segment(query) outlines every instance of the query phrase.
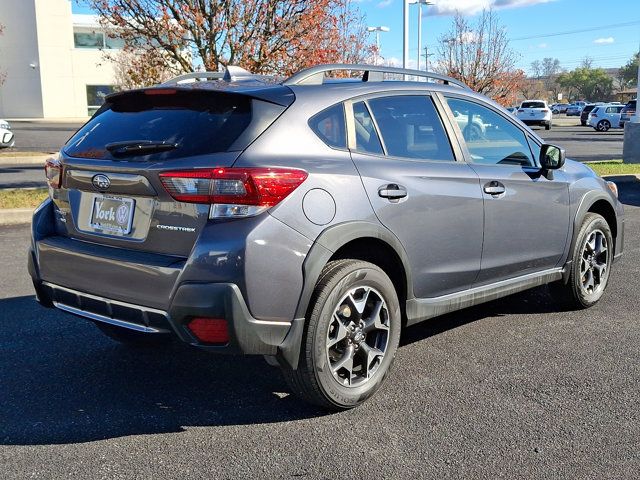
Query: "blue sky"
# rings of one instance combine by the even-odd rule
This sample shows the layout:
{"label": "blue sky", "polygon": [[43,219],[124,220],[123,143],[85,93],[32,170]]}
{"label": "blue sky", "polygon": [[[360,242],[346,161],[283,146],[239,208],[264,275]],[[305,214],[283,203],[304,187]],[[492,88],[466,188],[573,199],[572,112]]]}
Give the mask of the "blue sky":
{"label": "blue sky", "polygon": [[[435,50],[437,39],[451,28],[453,12],[457,9],[470,16],[477,15],[483,7],[492,6],[505,27],[511,40],[511,46],[520,56],[518,66],[528,72],[531,62],[547,57],[558,58],[564,68],[570,70],[580,65],[583,58],[590,55],[595,67],[618,67],[625,64],[640,46],[640,0],[430,0],[436,5],[423,8],[423,43]],[[366,16],[368,26],[389,26],[390,32],[381,34],[382,56],[386,59],[402,61],[402,0],[353,0]],[[417,23],[418,7],[414,5],[410,7],[410,57],[415,61],[417,53]],[[74,13],[89,13],[87,9],[74,5]],[[587,29],[591,30],[578,33],[563,34]]]}

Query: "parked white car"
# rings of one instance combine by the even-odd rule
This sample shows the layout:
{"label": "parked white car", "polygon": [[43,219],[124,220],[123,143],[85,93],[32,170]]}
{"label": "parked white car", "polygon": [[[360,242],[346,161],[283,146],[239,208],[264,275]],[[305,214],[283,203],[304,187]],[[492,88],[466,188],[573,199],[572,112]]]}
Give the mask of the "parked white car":
{"label": "parked white car", "polygon": [[621,112],[625,105],[615,104],[605,104],[603,105],[597,106],[589,113],[588,125],[601,132],[606,132],[612,127],[617,128],[620,123]]}
{"label": "parked white car", "polygon": [[8,122],[4,120],[0,119],[0,148],[4,148],[13,147],[15,143],[14,135]]}
{"label": "parked white car", "polygon": [[517,110],[516,115],[521,121],[527,125],[539,125],[544,126],[547,131],[551,128],[552,120],[552,112],[544,100],[527,100],[521,103],[521,107]]}

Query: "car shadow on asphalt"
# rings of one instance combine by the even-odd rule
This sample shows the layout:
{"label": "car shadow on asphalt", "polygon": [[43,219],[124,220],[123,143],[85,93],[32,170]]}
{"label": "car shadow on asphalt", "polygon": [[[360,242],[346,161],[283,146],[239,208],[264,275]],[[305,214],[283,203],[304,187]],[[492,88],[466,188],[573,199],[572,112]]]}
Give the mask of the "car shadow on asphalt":
{"label": "car shadow on asphalt", "polygon": [[38,306],[31,295],[0,300],[0,445],[68,444],[132,435],[179,432],[189,427],[283,422],[325,415],[324,411],[301,402],[291,394],[278,369],[270,366],[260,357],[216,356],[176,342],[160,349],[138,349],[124,347],[103,336],[91,322]]}
{"label": "car shadow on asphalt", "polygon": [[626,179],[622,178],[610,177],[609,179],[617,183],[619,192],[619,198],[623,205],[628,206],[640,207],[640,179],[636,181],[623,181]]}

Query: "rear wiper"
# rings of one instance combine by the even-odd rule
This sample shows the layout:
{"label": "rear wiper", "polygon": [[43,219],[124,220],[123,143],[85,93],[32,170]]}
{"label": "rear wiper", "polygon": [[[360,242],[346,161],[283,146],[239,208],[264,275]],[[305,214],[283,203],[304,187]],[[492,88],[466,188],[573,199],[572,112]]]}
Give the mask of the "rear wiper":
{"label": "rear wiper", "polygon": [[179,143],[161,141],[141,140],[131,140],[133,141],[115,142],[105,145],[105,148],[115,156],[147,155],[153,153],[163,152],[173,150],[179,147]]}

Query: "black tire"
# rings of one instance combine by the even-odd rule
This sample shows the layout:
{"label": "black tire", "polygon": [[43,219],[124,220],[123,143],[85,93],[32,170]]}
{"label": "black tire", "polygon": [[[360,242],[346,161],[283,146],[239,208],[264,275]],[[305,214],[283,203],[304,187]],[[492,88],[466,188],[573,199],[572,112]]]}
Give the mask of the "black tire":
{"label": "black tire", "polygon": [[[571,259],[572,259],[570,276],[566,284],[561,281],[553,283],[549,285],[550,292],[556,301],[562,306],[568,309],[584,309],[595,305],[601,298],[607,286],[610,276],[614,245],[610,227],[602,216],[594,213],[588,213],[585,217],[577,236]],[[599,288],[594,287],[591,292],[584,288],[585,278],[582,273],[589,263],[593,264],[593,259],[584,259],[587,248],[586,244],[593,232],[601,232],[606,241],[605,247],[607,251],[605,272],[598,278]],[[595,282],[596,271],[591,267],[591,275]]]}
{"label": "black tire", "polygon": [[607,132],[611,127],[611,125],[609,121],[605,120],[600,120],[602,121],[599,121],[596,127],[596,130],[602,132]]}
{"label": "black tire", "polygon": [[547,124],[545,124],[545,130],[550,130],[551,128],[551,124],[549,123]]}
{"label": "black tire", "polygon": [[[302,341],[298,367],[294,370],[287,366],[283,367],[284,376],[294,393],[304,400],[329,410],[342,410],[356,407],[374,394],[382,385],[391,368],[398,346],[401,328],[401,313],[397,295],[393,284],[387,275],[376,265],[358,260],[345,259],[330,262],[325,266],[314,291],[309,308]],[[380,329],[372,330],[362,339],[356,336],[358,327],[355,332],[344,326],[349,322],[359,321],[359,325],[373,324],[374,310],[379,307],[380,326],[386,326],[387,330]],[[346,305],[356,306],[347,299],[350,292],[366,292],[361,299],[362,315],[357,308],[344,310]],[[335,369],[347,357],[349,351],[353,352],[351,369],[357,373]],[[333,349],[344,349],[340,358],[332,360]],[[370,358],[367,353],[376,349],[385,355]],[[338,342],[339,331],[346,331],[348,335]],[[336,322],[341,322],[342,326],[338,330]],[[376,343],[373,349],[368,342]],[[362,373],[366,367],[366,376]],[[331,342],[335,342],[334,346],[330,347]]]}
{"label": "black tire", "polygon": [[166,344],[170,342],[173,338],[171,334],[161,333],[147,333],[131,330],[106,323],[100,322],[95,322],[95,324],[102,333],[113,340],[125,345],[132,347],[152,347]]}

